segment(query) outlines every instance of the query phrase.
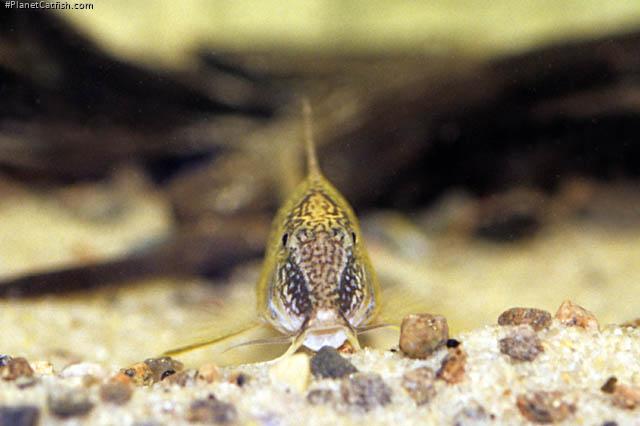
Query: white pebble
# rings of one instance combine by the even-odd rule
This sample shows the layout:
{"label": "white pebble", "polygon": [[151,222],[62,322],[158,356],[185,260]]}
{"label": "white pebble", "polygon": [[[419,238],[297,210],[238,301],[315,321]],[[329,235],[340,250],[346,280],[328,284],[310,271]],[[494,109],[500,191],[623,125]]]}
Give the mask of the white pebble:
{"label": "white pebble", "polygon": [[301,393],[305,391],[309,383],[310,377],[310,361],[308,355],[302,353],[298,353],[280,360],[269,369],[269,376],[273,382],[285,384]]}

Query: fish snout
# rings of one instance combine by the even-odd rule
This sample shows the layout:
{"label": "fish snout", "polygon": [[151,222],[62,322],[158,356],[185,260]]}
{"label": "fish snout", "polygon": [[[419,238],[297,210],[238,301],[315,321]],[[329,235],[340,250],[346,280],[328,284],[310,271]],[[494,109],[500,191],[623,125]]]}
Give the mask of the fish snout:
{"label": "fish snout", "polygon": [[351,329],[341,315],[336,311],[332,309],[318,309],[312,313],[307,325],[305,332],[304,346],[314,351],[318,350],[324,346],[329,346],[335,348],[342,346],[352,333]]}

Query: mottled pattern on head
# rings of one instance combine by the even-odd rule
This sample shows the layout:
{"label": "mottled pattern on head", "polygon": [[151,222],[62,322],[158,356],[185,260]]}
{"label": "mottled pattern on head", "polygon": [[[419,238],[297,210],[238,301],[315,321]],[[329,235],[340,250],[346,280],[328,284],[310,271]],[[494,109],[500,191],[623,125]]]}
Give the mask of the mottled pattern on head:
{"label": "mottled pattern on head", "polygon": [[348,216],[327,193],[318,188],[310,191],[291,212],[286,219],[285,232],[287,243],[285,248],[289,254],[280,269],[281,287],[279,292],[289,310],[296,315],[309,314],[312,305],[319,309],[336,309],[347,318],[351,313],[352,308],[362,302],[363,292],[359,287],[362,280],[362,270],[357,270],[354,255],[354,247],[357,237]]}
{"label": "mottled pattern on head", "polygon": [[372,283],[373,278],[364,250],[361,246],[358,223],[350,208],[333,187],[321,177],[307,180],[278,215],[273,242],[278,234],[278,248],[271,255],[275,263],[268,285],[269,291],[268,300],[270,320],[276,327],[289,332],[295,332],[317,319],[313,316],[320,311],[335,313],[334,317],[329,316],[325,323],[333,321],[335,326],[342,325],[355,328],[367,320],[374,306]]}

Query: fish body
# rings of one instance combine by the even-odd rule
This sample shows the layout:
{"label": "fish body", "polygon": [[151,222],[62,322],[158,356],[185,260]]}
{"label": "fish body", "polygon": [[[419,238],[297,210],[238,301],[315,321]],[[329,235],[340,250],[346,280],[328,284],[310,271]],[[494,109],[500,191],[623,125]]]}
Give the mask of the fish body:
{"label": "fish body", "polygon": [[347,341],[356,349],[360,349],[357,333],[381,326],[370,324],[379,311],[379,285],[364,245],[358,221],[351,207],[343,196],[323,175],[318,165],[311,129],[311,112],[309,104],[304,102],[306,138],[307,175],[280,208],[272,224],[261,275],[257,285],[258,321],[240,328],[236,331],[165,352],[165,355],[174,355],[218,343],[260,327],[274,329],[283,336],[276,338],[259,339],[241,343],[233,347],[250,344],[291,342],[290,347],[283,356],[293,353],[302,346],[317,350],[324,346],[339,347]]}
{"label": "fish body", "polygon": [[357,331],[375,317],[378,307],[378,282],[364,246],[358,221],[350,205],[334,186],[322,175],[312,160],[309,174],[282,206],[274,219],[261,276],[257,286],[258,298],[258,311],[262,319],[281,332],[293,337],[292,348],[303,344],[314,351],[325,345],[339,347],[347,340],[357,347]]}

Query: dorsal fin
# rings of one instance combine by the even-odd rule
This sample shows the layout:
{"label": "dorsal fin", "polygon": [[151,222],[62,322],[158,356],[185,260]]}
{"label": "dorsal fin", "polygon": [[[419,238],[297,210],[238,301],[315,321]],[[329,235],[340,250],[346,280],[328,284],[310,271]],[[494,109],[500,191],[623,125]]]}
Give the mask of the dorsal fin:
{"label": "dorsal fin", "polygon": [[312,109],[308,99],[304,98],[302,101],[304,124],[304,135],[306,148],[307,168],[308,177],[316,177],[322,175],[319,165],[316,152],[315,142],[313,137],[312,120]]}

